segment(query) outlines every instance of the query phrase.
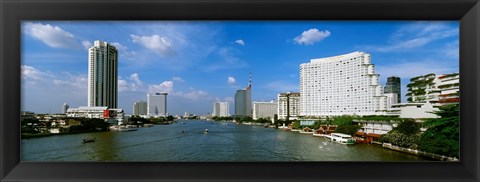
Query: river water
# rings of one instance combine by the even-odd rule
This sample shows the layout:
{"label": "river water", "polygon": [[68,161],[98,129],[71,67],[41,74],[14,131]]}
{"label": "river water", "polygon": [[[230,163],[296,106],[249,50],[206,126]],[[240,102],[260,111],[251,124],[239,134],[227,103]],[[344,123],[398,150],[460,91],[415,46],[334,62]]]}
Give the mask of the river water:
{"label": "river water", "polygon": [[[238,125],[231,122],[216,122],[196,120],[180,121],[170,125],[158,125],[148,128],[140,128],[136,131],[126,132],[105,132],[50,136],[40,138],[22,139],[21,156],[21,161],[426,161],[430,159],[385,149],[375,144],[342,145],[322,138],[296,132],[289,132],[277,129],[260,126]],[[96,142],[81,144],[82,138],[92,138],[96,138]],[[204,134],[205,129],[209,130],[209,134]]]}

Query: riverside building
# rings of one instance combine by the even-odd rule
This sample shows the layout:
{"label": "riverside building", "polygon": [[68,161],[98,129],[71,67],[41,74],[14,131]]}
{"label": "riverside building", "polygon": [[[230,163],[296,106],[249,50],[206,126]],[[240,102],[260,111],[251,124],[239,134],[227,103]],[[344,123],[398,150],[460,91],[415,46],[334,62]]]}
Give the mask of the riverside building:
{"label": "riverside building", "polygon": [[273,101],[269,102],[253,102],[253,119],[266,118],[264,119],[268,118],[273,119],[275,114],[277,114],[277,103]]}
{"label": "riverside building", "polygon": [[352,53],[330,57],[313,59],[308,63],[304,63],[300,65],[300,92],[301,104],[300,115],[318,117],[348,115],[381,115],[385,114],[386,108],[386,96],[383,95],[383,88],[379,83],[379,74],[375,74],[374,64],[372,64],[370,54],[362,52],[352,52]]}
{"label": "riverside building", "polygon": [[458,104],[460,99],[459,96],[459,73],[445,74],[438,76],[432,73],[433,74],[429,74],[415,77],[410,79],[410,82],[407,86],[409,92],[405,95],[408,97],[407,100],[410,103],[432,103],[432,105],[436,107],[449,104]]}
{"label": "riverside building", "polygon": [[212,116],[222,117],[226,117],[230,116],[229,109],[229,102],[214,102],[213,105],[213,109]]}
{"label": "riverside building", "polygon": [[248,116],[251,117],[252,115],[251,96],[251,73],[250,76],[249,83],[245,89],[240,89],[236,91],[235,96],[235,106],[234,111],[235,109],[235,116],[240,116],[240,117],[244,116]]}
{"label": "riverside building", "polygon": [[117,108],[117,103],[118,73],[118,52],[116,48],[112,45],[106,42],[102,42],[96,39],[93,46],[88,50],[88,106],[91,107],[102,106],[106,106],[110,108]]}
{"label": "riverside building", "polygon": [[289,101],[288,104],[289,109],[288,110],[290,114],[289,116],[289,120],[293,120],[298,119],[300,112],[301,105],[300,104],[300,93],[298,92],[286,92],[288,93],[283,93],[277,94],[277,98],[278,102],[277,107],[278,119],[285,120],[287,116],[287,97]]}
{"label": "riverside building", "polygon": [[147,94],[147,106],[148,110],[147,115],[150,116],[166,116],[167,114],[167,93],[161,92],[163,93]]}
{"label": "riverside building", "polygon": [[147,115],[147,102],[143,101],[137,101],[139,102],[135,102],[133,106],[133,110],[132,114],[135,115],[140,116]]}

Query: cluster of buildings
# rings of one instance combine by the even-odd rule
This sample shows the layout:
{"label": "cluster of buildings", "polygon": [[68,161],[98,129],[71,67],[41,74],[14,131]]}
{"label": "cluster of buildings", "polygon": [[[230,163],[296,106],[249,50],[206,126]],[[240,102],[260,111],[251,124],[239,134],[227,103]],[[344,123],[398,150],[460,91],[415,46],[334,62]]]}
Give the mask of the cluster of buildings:
{"label": "cluster of buildings", "polygon": [[162,92],[161,93],[147,94],[147,102],[143,101],[138,101],[133,104],[133,111],[132,115],[140,116],[145,117],[151,117],[166,116],[168,115],[167,110],[167,97],[168,93]]}
{"label": "cluster of buildings", "polygon": [[[375,66],[371,61],[370,54],[363,52],[352,52],[352,53],[325,58],[311,59],[310,62],[301,64],[299,69],[300,73],[299,92],[287,92],[277,94],[277,100],[269,102],[251,102],[251,76],[248,86],[244,89],[237,90],[235,97],[235,116],[250,116],[254,119],[263,118],[273,118],[276,113],[279,119],[302,120],[346,115],[361,116],[381,115],[386,116],[398,116],[402,118],[408,118],[421,119],[438,117],[432,113],[442,106],[448,104],[459,103],[459,73],[439,75],[429,74],[412,78],[407,86],[407,103],[401,103],[401,77],[394,76],[388,77],[386,85],[382,86],[379,82],[380,75],[375,72]],[[228,102],[215,102],[213,109],[213,116],[229,116],[228,109]],[[387,129],[392,127],[386,125]]]}
{"label": "cluster of buildings", "polygon": [[[114,124],[120,123],[124,118],[124,110],[117,107],[118,101],[118,51],[116,47],[109,43],[96,40],[93,45],[88,51],[88,102],[87,106],[81,106],[77,108],[70,108],[66,102],[62,107],[62,112],[68,117],[74,117],[97,118],[104,119],[108,122]],[[155,117],[168,115],[167,110],[167,93],[154,93],[152,94],[147,94],[147,102],[143,101],[138,101],[133,104],[133,115],[136,115],[144,117]]]}

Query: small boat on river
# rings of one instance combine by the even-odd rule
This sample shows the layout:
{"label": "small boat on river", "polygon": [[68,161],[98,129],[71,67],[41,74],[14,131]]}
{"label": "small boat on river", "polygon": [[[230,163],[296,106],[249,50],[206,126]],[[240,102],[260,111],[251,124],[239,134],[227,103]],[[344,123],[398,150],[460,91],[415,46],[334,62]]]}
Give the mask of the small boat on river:
{"label": "small boat on river", "polygon": [[83,144],[88,143],[95,142],[96,138],[85,138],[84,140],[83,138],[81,143]]}

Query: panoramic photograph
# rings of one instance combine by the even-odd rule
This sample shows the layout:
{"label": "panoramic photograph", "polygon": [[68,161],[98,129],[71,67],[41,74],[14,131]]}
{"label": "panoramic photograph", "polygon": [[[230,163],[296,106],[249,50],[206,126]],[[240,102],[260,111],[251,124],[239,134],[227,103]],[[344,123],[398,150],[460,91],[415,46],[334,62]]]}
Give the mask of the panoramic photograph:
{"label": "panoramic photograph", "polygon": [[43,162],[70,161],[214,162],[367,161],[406,162],[433,161],[460,162],[460,122],[459,21],[22,21],[21,28],[21,161]]}

